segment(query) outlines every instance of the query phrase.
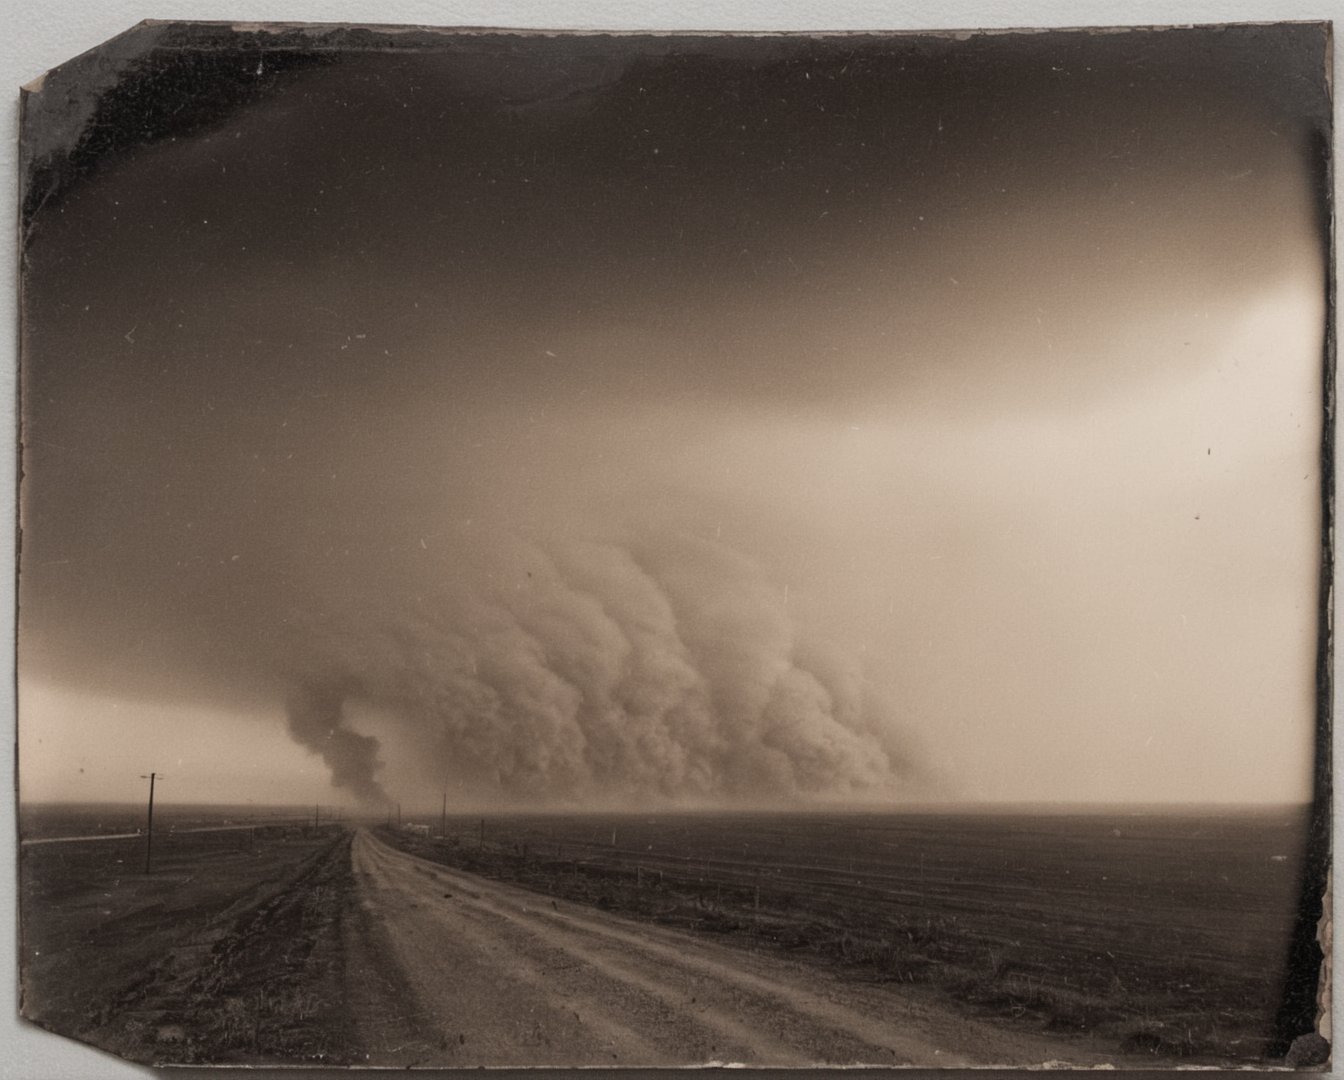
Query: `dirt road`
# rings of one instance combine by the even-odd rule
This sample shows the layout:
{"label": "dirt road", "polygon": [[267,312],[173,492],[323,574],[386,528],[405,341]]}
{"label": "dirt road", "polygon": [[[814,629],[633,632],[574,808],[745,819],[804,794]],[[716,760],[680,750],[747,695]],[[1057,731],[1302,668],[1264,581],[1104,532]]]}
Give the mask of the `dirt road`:
{"label": "dirt road", "polygon": [[[347,990],[367,1064],[397,1066],[552,1065],[676,1065],[731,1062],[765,1065],[838,1063],[966,1065],[1041,1062],[1059,1057],[1060,1043],[1018,1035],[956,1015],[909,988],[846,982],[813,967],[612,916],[433,864],[391,848],[361,829],[352,847],[358,909],[346,936]],[[1068,1059],[1082,1066],[1105,1059],[1089,1053]]]}

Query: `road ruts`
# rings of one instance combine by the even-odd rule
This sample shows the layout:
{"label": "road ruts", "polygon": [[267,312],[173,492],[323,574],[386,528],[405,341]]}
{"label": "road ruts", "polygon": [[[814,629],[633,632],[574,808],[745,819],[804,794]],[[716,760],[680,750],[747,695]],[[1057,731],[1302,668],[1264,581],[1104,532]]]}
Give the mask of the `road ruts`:
{"label": "road ruts", "polygon": [[[351,847],[362,930],[359,951],[346,965],[358,1033],[364,1036],[365,1065],[490,1066],[680,1065],[728,1062],[777,1067],[813,1064],[972,1065],[1057,1061],[1060,1045],[987,1026],[930,1005],[929,997],[893,987],[844,981],[828,972],[783,958],[720,945],[689,934],[644,924],[444,867],[395,850],[361,829]],[[369,1008],[371,978],[411,999]],[[1102,1062],[1101,1054],[1073,1054],[1068,1060],[1081,1065]]]}

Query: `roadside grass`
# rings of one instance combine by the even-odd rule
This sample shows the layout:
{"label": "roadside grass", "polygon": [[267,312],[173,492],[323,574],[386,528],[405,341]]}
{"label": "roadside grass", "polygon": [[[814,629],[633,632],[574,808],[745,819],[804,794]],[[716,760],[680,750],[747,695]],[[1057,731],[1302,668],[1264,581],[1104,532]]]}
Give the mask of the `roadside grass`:
{"label": "roadside grass", "polygon": [[[157,1064],[347,1064],[356,1057],[344,1004],[340,924],[350,892],[349,835],[341,835],[263,904],[240,913],[203,956],[183,955],[183,964],[166,964],[127,1000],[115,1004],[116,1015],[104,1029],[118,1052],[130,1058]],[[142,1026],[127,1027],[127,1018]]]}
{"label": "roadside grass", "polygon": [[[24,971],[25,1016],[52,1030],[144,1064],[342,1063],[354,1059],[342,995],[340,924],[350,894],[349,832],[330,829],[261,833],[246,850],[235,850],[216,837],[202,836],[164,852],[164,863],[152,876],[130,873],[104,850],[60,850],[60,859],[27,859],[23,884],[28,900],[23,939],[34,955]],[[39,908],[40,897],[53,890],[64,897],[58,908]]]}

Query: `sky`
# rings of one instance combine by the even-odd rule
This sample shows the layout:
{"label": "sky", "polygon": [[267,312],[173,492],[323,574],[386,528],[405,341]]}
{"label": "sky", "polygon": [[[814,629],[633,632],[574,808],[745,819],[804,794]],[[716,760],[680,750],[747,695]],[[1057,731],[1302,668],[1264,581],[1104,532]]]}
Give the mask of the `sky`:
{"label": "sky", "polygon": [[244,34],[206,52],[165,34],[93,111],[72,150],[31,98],[25,126],[31,171],[23,317],[19,748],[24,799],[136,799],[151,768],[181,801],[437,804],[442,791],[463,807],[893,806],[937,801],[1274,802],[1308,798],[1315,713],[1324,265],[1312,143],[1327,115],[1318,30],[1278,29],[820,40],[468,37],[330,54]]}

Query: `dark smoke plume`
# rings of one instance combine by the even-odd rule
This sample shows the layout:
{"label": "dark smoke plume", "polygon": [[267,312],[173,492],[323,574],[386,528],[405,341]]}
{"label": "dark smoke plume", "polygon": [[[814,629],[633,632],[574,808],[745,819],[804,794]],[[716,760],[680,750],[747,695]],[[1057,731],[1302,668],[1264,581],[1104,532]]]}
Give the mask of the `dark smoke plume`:
{"label": "dark smoke plume", "polygon": [[289,731],[296,741],[321,756],[330,771],[333,786],[349,791],[365,804],[381,805],[388,801],[386,794],[373,777],[378,768],[378,741],[374,737],[358,734],[346,728],[343,713],[344,692],[327,687],[307,687],[290,693],[286,705]]}

